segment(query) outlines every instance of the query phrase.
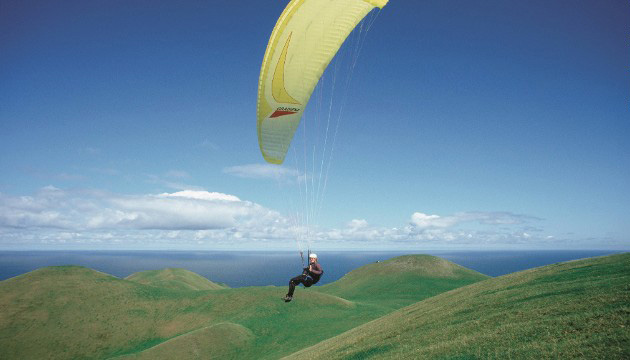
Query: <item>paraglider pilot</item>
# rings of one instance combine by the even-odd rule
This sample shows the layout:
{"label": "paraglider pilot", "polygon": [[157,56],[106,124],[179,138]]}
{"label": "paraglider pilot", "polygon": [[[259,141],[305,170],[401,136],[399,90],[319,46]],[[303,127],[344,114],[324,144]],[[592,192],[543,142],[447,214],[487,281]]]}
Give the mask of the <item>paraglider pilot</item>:
{"label": "paraglider pilot", "polygon": [[302,274],[293,278],[289,282],[289,290],[284,299],[286,303],[292,300],[293,294],[296,286],[302,283],[304,287],[309,287],[318,282],[323,272],[322,266],[318,263],[318,259],[316,254],[313,253],[309,255],[309,266],[304,268]]}

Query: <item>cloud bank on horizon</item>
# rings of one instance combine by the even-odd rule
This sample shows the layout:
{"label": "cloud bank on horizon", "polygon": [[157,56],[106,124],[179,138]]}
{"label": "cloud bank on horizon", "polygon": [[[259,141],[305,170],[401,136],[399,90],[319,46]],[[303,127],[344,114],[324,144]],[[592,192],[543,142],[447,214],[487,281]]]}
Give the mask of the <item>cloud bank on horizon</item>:
{"label": "cloud bank on horizon", "polygon": [[29,196],[12,196],[0,193],[0,246],[7,248],[33,248],[51,246],[71,248],[140,249],[244,249],[261,249],[266,248],[295,249],[294,239],[307,237],[316,249],[339,249],[359,246],[363,249],[394,249],[498,246],[515,244],[526,247],[548,247],[553,244],[562,245],[562,240],[546,233],[540,226],[542,219],[532,216],[503,212],[463,212],[444,216],[414,212],[407,221],[401,219],[401,227],[386,227],[371,225],[364,219],[352,219],[344,226],[337,228],[312,227],[308,230],[277,211],[233,195],[203,190],[185,190],[168,193],[127,195],[95,190],[67,190],[48,186]]}

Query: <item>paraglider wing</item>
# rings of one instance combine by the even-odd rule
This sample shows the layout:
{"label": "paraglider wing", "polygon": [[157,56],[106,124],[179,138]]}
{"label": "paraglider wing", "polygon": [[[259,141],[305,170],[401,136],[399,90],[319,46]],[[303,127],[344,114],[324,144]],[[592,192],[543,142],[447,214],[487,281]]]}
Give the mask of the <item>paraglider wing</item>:
{"label": "paraglider wing", "polygon": [[275,164],[282,164],[303,112],[316,85],[328,65],[346,38],[354,28],[373,8],[385,6],[388,0],[292,0],[283,11],[272,32],[263,60],[259,82],[257,108],[257,130],[260,149],[265,161]]}

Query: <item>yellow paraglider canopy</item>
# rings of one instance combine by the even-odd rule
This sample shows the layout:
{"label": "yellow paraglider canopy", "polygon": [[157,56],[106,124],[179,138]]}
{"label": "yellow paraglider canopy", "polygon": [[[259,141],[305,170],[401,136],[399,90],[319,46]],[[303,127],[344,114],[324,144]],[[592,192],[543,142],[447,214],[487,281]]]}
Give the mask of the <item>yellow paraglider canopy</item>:
{"label": "yellow paraglider canopy", "polygon": [[269,163],[282,164],[303,112],[320,77],[347,37],[359,22],[375,7],[381,8],[387,4],[388,0],[292,0],[283,11],[272,32],[263,60],[259,82],[257,108],[257,127],[259,146],[264,159]]}

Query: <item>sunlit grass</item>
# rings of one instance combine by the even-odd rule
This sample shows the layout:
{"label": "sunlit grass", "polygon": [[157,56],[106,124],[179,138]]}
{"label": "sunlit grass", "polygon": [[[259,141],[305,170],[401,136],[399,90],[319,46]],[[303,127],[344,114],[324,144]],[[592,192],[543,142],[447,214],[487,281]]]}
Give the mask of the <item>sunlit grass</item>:
{"label": "sunlit grass", "polygon": [[630,358],[630,253],[553,265],[491,279],[441,294],[405,308],[298,353],[291,357],[350,359],[358,358],[439,359],[623,359]]}
{"label": "sunlit grass", "polygon": [[140,358],[144,359],[195,358],[275,359],[303,350],[291,356],[337,359],[392,358],[497,359],[548,358],[624,358],[629,354],[630,298],[630,253],[553,265],[495,278],[490,278],[441,259],[429,256],[407,256],[365,266],[328,285],[297,290],[294,301],[285,304],[281,299],[287,288],[273,286],[207,290],[188,289],[208,285],[206,281],[184,270],[178,274],[167,271],[139,275],[147,284],[121,279],[86,268],[73,266],[44,268],[0,283],[0,344],[2,359],[69,359]]}

